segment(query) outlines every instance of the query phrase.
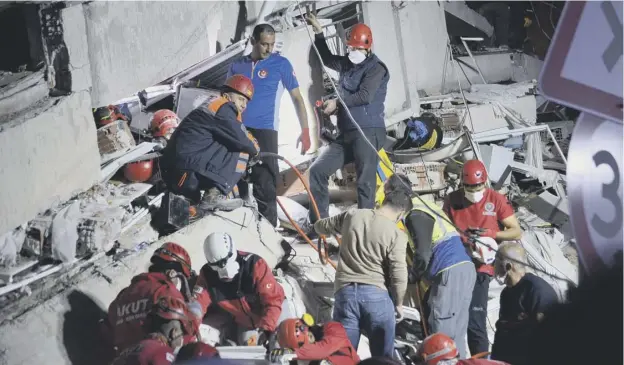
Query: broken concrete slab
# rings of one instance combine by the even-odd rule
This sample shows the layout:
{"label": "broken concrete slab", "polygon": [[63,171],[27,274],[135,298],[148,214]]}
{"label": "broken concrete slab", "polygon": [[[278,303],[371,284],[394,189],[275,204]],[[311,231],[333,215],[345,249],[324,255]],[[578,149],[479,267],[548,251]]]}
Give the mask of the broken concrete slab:
{"label": "broken concrete slab", "polygon": [[[94,354],[101,342],[97,321],[104,316],[109,304],[115,297],[119,291],[128,285],[132,277],[146,270],[154,250],[164,242],[173,241],[179,243],[188,250],[192,259],[193,269],[198,271],[205,262],[203,251],[203,241],[207,234],[216,231],[225,231],[231,234],[240,250],[252,252],[261,255],[272,268],[283,257],[282,238],[265,219],[256,220],[253,212],[247,208],[241,208],[235,211],[208,216],[185,228],[148,246],[141,245],[137,247],[137,252],[116,262],[108,257],[101,258],[89,269],[71,277],[65,277],[62,284],[54,286],[55,290],[46,297],[42,296],[25,300],[35,300],[27,307],[33,309],[25,313],[11,314],[4,313],[0,319],[0,363],[22,365],[43,363],[62,364],[95,364]],[[38,351],[31,351],[32,343],[39,343]]]}

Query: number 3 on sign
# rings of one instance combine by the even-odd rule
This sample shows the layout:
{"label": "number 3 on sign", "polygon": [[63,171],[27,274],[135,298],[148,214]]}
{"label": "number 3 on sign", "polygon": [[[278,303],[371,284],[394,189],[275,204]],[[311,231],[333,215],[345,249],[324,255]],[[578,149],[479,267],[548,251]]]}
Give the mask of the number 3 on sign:
{"label": "number 3 on sign", "polygon": [[591,220],[591,225],[597,233],[606,238],[614,238],[620,232],[623,222],[623,213],[622,200],[618,193],[621,181],[620,176],[620,170],[616,160],[611,153],[602,150],[593,155],[593,160],[596,167],[603,165],[607,165],[614,175],[613,179],[609,184],[602,183],[601,194],[603,198],[610,202],[615,212],[613,220],[608,221],[603,220],[598,214],[594,214]]}

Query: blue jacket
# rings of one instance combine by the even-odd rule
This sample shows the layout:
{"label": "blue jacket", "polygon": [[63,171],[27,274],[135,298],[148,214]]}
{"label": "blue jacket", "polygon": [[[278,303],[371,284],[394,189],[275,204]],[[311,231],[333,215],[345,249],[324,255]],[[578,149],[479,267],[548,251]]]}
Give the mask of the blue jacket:
{"label": "blue jacket", "polygon": [[[338,84],[338,92],[343,99],[357,124],[362,128],[385,128],[384,113],[385,109],[384,104],[387,92],[387,86],[390,76],[386,65],[374,54],[370,56],[363,62],[357,65],[352,63],[347,56],[337,56],[332,54],[328,48],[323,34],[316,34],[315,44],[326,66],[340,73],[340,78]],[[356,129],[345,110],[339,104],[338,111],[338,128],[343,132]]]}
{"label": "blue jacket", "polygon": [[235,105],[224,98],[217,98],[195,109],[184,118],[173,134],[165,149],[160,162],[164,169],[190,170],[211,180],[225,194],[229,193],[240,179],[245,171],[250,154],[255,155],[259,150],[257,143],[242,124]]}

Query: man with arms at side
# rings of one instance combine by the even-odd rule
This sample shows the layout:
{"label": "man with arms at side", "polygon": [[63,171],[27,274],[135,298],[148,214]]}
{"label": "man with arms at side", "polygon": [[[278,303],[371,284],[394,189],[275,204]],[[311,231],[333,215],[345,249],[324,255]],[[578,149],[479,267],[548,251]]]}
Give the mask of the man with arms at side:
{"label": "man with arms at side", "polygon": [[496,255],[495,268],[495,278],[506,286],[501,292],[499,318],[496,324],[496,330],[494,342],[492,349],[492,359],[504,361],[516,365],[527,365],[532,364],[531,357],[531,337],[544,317],[544,313],[552,306],[558,302],[557,294],[551,286],[543,279],[527,271],[527,261],[526,252],[520,244],[509,242],[500,245],[499,249]]}
{"label": "man with arms at side", "polygon": [[[240,74],[245,75],[252,80],[255,91],[254,98],[248,103],[245,111],[242,116],[243,123],[256,139],[262,152],[278,153],[279,110],[282,96],[284,89],[288,90],[294,105],[302,130],[298,141],[302,146],[301,153],[304,154],[311,146],[306,108],[292,64],[285,57],[273,52],[275,41],[275,31],[270,24],[260,24],[254,28],[251,41],[253,49],[250,55],[243,57],[232,64],[227,75]],[[277,226],[277,215],[276,186],[279,173],[278,161],[274,158],[264,158],[262,164],[255,165],[252,170],[251,179],[253,186],[253,194],[258,204],[259,211],[273,226]],[[247,184],[240,184],[241,197],[246,195]]]}

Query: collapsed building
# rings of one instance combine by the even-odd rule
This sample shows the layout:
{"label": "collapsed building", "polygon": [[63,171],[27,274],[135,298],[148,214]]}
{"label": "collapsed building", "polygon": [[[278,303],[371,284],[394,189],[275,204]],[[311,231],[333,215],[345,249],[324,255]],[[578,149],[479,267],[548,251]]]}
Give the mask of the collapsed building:
{"label": "collapsed building", "polygon": [[[313,138],[313,151],[322,148],[321,130],[332,127],[314,113],[316,102],[331,93],[326,78],[337,76],[322,67],[312,46],[313,40],[301,16],[309,2],[278,2],[106,3],[2,3],[0,15],[12,20],[1,23],[19,34],[8,46],[17,50],[4,61],[0,82],[1,177],[5,188],[0,191],[0,289],[1,363],[27,364],[40,362],[86,364],[97,345],[97,323],[116,294],[137,274],[144,271],[154,248],[166,241],[178,242],[190,252],[196,272],[204,263],[202,241],[209,233],[226,230],[245,250],[261,255],[278,273],[293,317],[308,311],[321,321],[331,318],[334,269],[294,232],[290,218],[299,226],[307,225],[308,194],[290,166],[280,161],[279,199],[288,212],[280,211],[281,228],[277,231],[253,210],[245,207],[228,213],[216,213],[175,231],[163,233],[150,224],[160,206],[168,203],[161,192],[154,193],[158,176],[145,183],[130,183],[123,178],[123,165],[158,155],[159,145],[149,136],[148,123],[153,111],[168,107],[183,117],[217,92],[232,61],[249,51],[248,32],[257,22],[269,22],[278,30],[276,50],[292,62],[307,106],[309,121],[319,138]],[[373,50],[386,63],[391,75],[386,101],[387,151],[395,170],[409,176],[414,191],[437,203],[459,186],[458,160],[480,158],[487,166],[492,187],[506,194],[515,205],[524,233],[522,242],[533,266],[575,283],[579,267],[569,220],[565,179],[567,146],[577,113],[549,102],[538,94],[536,83],[545,50],[543,34],[553,32],[559,11],[537,2],[536,20],[547,18],[551,22],[537,21],[527,31],[533,52],[491,45],[497,26],[462,2],[351,2],[335,0],[314,3],[334,53],[345,54],[344,36],[357,21],[369,24],[378,40]],[[440,148],[428,151],[396,148],[406,133],[407,120],[429,112],[444,132]],[[295,143],[299,128],[291,101],[283,99],[280,110],[280,152],[304,174],[317,154],[299,155]],[[333,175],[330,186],[334,212],[354,204],[354,169],[347,166]],[[123,106],[132,118],[96,130],[91,109],[110,104]],[[396,332],[405,343],[414,343],[421,334],[412,330],[420,320],[417,301],[408,294],[405,328]],[[491,340],[497,315],[500,286],[491,285],[488,312]],[[230,357],[263,360],[265,350],[249,348],[244,351],[222,350]],[[538,272],[564,297],[568,284]],[[32,340],[40,345],[35,353],[27,347]],[[363,357],[368,356],[366,346],[359,346]],[[202,337],[214,338],[210,328]]]}

